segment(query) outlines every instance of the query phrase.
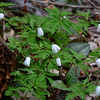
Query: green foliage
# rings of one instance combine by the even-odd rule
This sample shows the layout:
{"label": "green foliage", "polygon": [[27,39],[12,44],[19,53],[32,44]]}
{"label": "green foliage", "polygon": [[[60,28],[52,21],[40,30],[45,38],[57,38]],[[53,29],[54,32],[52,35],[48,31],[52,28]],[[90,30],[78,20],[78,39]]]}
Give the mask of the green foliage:
{"label": "green foliage", "polygon": [[93,62],[97,59],[100,58],[100,48],[98,48],[96,49],[89,54],[89,57],[88,57],[86,62]]}
{"label": "green foliage", "polygon": [[6,12],[4,9],[4,7],[12,6],[16,5],[12,3],[8,3],[0,2],[0,12],[3,12],[1,13]]}
{"label": "green foliage", "polygon": [[[78,54],[82,54],[86,57],[89,53],[90,49],[90,45],[88,43],[80,42],[74,42],[69,44],[68,44],[67,48],[70,48],[74,50],[73,53],[75,50]],[[79,57],[75,57],[78,58],[79,58]],[[75,55],[77,56],[77,54]]]}
{"label": "green foliage", "polygon": [[56,80],[55,82],[54,80],[51,86],[62,90],[68,90],[65,85],[61,80]]}
{"label": "green foliage", "polygon": [[[57,8],[55,7],[54,9],[50,10],[51,9],[47,9],[45,10],[49,12],[49,14],[45,19],[44,21],[43,19],[42,25],[41,23],[42,27],[45,27],[47,31],[51,32],[53,35],[56,31],[60,30],[59,31],[63,30],[65,33],[74,34],[71,32],[71,28],[72,28],[79,33],[79,31],[77,27],[73,22],[72,24],[68,18],[70,18],[69,15],[73,14],[67,11],[61,11]],[[64,18],[65,15],[66,18]]]}
{"label": "green foliage", "polygon": [[76,19],[80,22],[76,24],[80,27],[78,28],[82,28],[87,31],[88,27],[91,25],[96,25],[97,26],[99,21],[89,20],[89,18],[93,15],[90,15],[90,11],[88,10],[87,12],[83,12],[77,11],[76,17],[77,16],[81,16],[83,18],[79,19]]}
{"label": "green foliage", "polygon": [[[89,84],[89,80],[85,80],[80,84],[78,79],[80,73],[80,69],[83,69],[86,73],[88,66],[85,65],[83,59],[89,54],[85,52],[89,50],[89,46],[86,44],[82,44],[80,45],[81,49],[75,50],[73,48],[69,49],[68,46],[70,45],[69,42],[70,41],[69,36],[73,34],[78,34],[80,31],[83,32],[83,23],[86,23],[82,20],[80,20],[80,27],[77,25],[71,22],[70,22],[69,18],[73,14],[67,11],[62,11],[57,8],[55,8],[51,10],[50,9],[46,9],[46,10],[49,14],[49,15],[45,17],[41,17],[34,15],[27,15],[23,17],[15,17],[7,19],[8,18],[5,19],[7,22],[6,26],[14,26],[15,28],[16,29],[21,31],[17,33],[21,36],[17,39],[11,37],[7,40],[10,42],[6,44],[10,47],[13,51],[17,49],[18,51],[18,56],[20,56],[19,63],[23,64],[24,60],[24,58],[29,57],[31,58],[31,65],[24,68],[20,68],[16,71],[11,73],[12,74],[10,75],[15,77],[14,81],[15,83],[12,87],[8,87],[6,93],[5,91],[5,95],[9,96],[20,97],[20,95],[18,91],[20,91],[23,93],[26,91],[32,93],[32,96],[37,96],[37,98],[41,98],[41,100],[46,100],[46,96],[50,97],[50,95],[47,89],[51,84],[53,87],[64,90],[67,90],[68,92],[66,99],[67,100],[72,99],[76,96],[80,96],[82,99],[86,96],[84,95],[93,91],[89,88],[93,85],[91,84],[93,83]],[[58,58],[58,56],[61,60],[61,64],[70,67],[72,66],[69,65],[78,66],[76,67],[72,67],[69,71],[66,77],[66,84],[62,81],[61,80],[57,80],[57,81],[52,79],[53,76],[57,76],[59,74],[50,73],[51,68],[52,70],[56,69],[59,70],[59,68],[56,64],[56,58]],[[59,52],[55,53],[52,52],[52,45],[54,44],[58,44],[61,49]],[[37,28],[39,28],[40,26],[43,30],[44,34],[43,36],[38,36],[37,32]],[[82,13],[82,17],[86,17],[86,22],[90,16],[89,17],[89,12],[86,12],[87,16],[84,16],[84,13]],[[85,30],[87,28],[90,24],[85,26]],[[79,15],[81,15],[80,13],[79,13],[78,11]],[[68,86],[66,89],[66,85]]]}
{"label": "green foliage", "polygon": [[16,5],[12,3],[7,3],[1,2],[0,5],[0,7],[12,6]]}
{"label": "green foliage", "polygon": [[69,85],[79,83],[79,80],[78,79],[80,75],[80,71],[78,65],[75,69],[75,67],[72,67],[68,72],[66,77],[66,81],[67,85]]}
{"label": "green foliage", "polygon": [[[68,92],[65,100],[70,100],[71,99],[72,100],[73,98],[78,96],[80,99],[84,100],[85,96],[90,94],[94,92],[97,86],[93,84],[96,82],[89,82],[89,80],[87,77],[84,81],[80,82],[78,79],[80,71],[79,73],[79,67],[77,67],[77,69],[74,68],[76,67],[72,67],[68,73],[66,77],[66,82],[69,86],[67,89],[66,86],[63,82],[59,80],[55,81],[52,83],[52,87],[59,88],[57,89],[65,90],[69,91],[69,94]],[[76,70],[76,74],[75,71],[75,69]]]}
{"label": "green foliage", "polygon": [[65,100],[70,100],[71,98],[71,100],[75,97],[79,96],[82,100],[84,100],[85,96],[89,94],[94,92],[96,88],[96,87],[93,83],[95,82],[89,82],[89,79],[87,78],[82,82],[80,83],[82,84],[75,84],[69,87],[69,90],[73,92],[69,93],[68,93]]}
{"label": "green foliage", "polygon": [[[17,92],[17,89],[21,91],[29,91],[33,93],[35,95],[37,95],[37,97],[43,99],[41,100],[45,100],[45,95],[48,95],[48,93],[46,89],[48,87],[47,84],[46,79],[50,80],[50,82],[52,81],[53,83],[53,81],[50,77],[48,78],[49,77],[45,75],[50,75],[48,76],[52,75],[52,76],[54,75],[48,72],[49,73],[45,73],[44,69],[43,71],[40,65],[39,67],[39,63],[37,62],[35,66],[31,66],[23,69],[19,69],[20,71],[17,71],[13,72],[11,75],[17,76],[14,81],[16,81],[14,82],[18,81],[17,86],[16,85],[12,87],[8,87],[8,91],[5,92],[5,95],[10,95],[18,97],[19,96]],[[20,72],[21,71],[27,71],[27,74],[23,74]],[[14,90],[15,92],[13,95]],[[18,85],[19,83],[19,87]]]}

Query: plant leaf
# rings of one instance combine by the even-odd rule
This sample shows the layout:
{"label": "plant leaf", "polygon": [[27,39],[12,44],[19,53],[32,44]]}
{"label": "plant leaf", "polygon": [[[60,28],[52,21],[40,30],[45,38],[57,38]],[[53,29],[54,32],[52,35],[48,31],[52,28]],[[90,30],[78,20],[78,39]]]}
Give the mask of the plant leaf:
{"label": "plant leaf", "polygon": [[[79,67],[78,65],[76,69],[74,69],[76,68],[74,67],[73,67],[69,70],[67,75],[66,78],[67,85],[69,85],[73,84],[78,83],[78,78],[80,74]],[[75,74],[75,70],[76,70],[76,72]],[[77,77],[76,75],[77,73]]]}
{"label": "plant leaf", "polygon": [[67,48],[70,48],[77,52],[78,54],[83,53],[84,56],[86,57],[89,53],[90,49],[90,45],[88,43],[80,42],[75,42],[68,44]]}
{"label": "plant leaf", "polygon": [[67,90],[66,86],[61,80],[57,80],[53,82],[51,86],[62,90]]}

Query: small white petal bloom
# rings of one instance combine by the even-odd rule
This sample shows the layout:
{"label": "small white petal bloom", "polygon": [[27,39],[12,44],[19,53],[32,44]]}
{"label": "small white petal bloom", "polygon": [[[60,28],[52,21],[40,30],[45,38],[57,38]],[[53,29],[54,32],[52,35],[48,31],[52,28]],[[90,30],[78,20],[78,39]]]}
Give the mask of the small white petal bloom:
{"label": "small white petal bloom", "polygon": [[3,17],[4,19],[4,14],[2,13],[0,13],[0,21]]}
{"label": "small white petal bloom", "polygon": [[61,62],[60,58],[56,58],[56,62],[57,66],[61,66]]}
{"label": "small white petal bloom", "polygon": [[31,58],[30,57],[26,57],[25,62],[24,60],[24,64],[27,66],[30,66],[30,62]]}
{"label": "small white petal bloom", "polygon": [[52,46],[52,50],[55,54],[56,53],[61,49],[58,45],[54,44]]}
{"label": "small white petal bloom", "polygon": [[64,16],[62,17],[61,18],[61,19],[66,18],[64,19],[69,19],[65,16]]}
{"label": "small white petal bloom", "polygon": [[100,58],[98,58],[95,62],[98,67],[100,68]]}
{"label": "small white petal bloom", "polygon": [[69,18],[65,18],[67,17],[65,16],[62,17],[67,19]]}
{"label": "small white petal bloom", "polygon": [[38,36],[43,36],[44,34],[43,29],[42,28],[38,28],[37,30],[38,32]]}
{"label": "small white petal bloom", "polygon": [[97,32],[100,32],[100,25],[99,23],[97,30]]}
{"label": "small white petal bloom", "polygon": [[100,94],[100,86],[97,86],[96,91],[95,89],[96,96],[99,96]]}

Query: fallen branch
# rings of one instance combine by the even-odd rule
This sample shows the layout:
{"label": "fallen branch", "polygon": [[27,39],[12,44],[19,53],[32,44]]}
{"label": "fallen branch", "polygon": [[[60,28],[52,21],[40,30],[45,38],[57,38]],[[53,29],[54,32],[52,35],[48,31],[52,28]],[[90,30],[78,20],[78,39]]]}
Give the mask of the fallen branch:
{"label": "fallen branch", "polygon": [[88,8],[89,9],[90,7],[90,9],[95,7],[96,9],[100,9],[100,7],[94,6],[92,3],[93,6],[86,5],[88,6],[82,5],[73,5],[67,4],[56,2],[47,2],[41,1],[37,1],[37,3],[47,4],[52,5],[61,6],[65,7],[78,8],[83,8],[87,9]]}

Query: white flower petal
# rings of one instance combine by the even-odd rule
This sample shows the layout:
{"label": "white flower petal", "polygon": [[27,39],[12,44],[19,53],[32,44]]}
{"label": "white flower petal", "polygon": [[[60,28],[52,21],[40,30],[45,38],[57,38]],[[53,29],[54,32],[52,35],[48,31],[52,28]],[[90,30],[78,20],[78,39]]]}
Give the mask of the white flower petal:
{"label": "white flower petal", "polygon": [[0,21],[3,17],[4,19],[4,14],[2,13],[0,13]]}
{"label": "white flower petal", "polygon": [[60,58],[56,58],[56,62],[57,66],[61,66],[61,62]]}
{"label": "white flower petal", "polygon": [[64,19],[69,19],[65,16],[64,16],[62,17],[61,18],[61,19],[66,18]]}
{"label": "white flower petal", "polygon": [[52,51],[55,53],[59,52],[58,51],[57,47],[53,45],[52,46]]}
{"label": "white flower petal", "polygon": [[43,30],[41,29],[43,28],[39,28],[37,29],[38,33],[38,36],[43,36],[44,34]]}
{"label": "white flower petal", "polygon": [[100,86],[97,86],[96,91],[95,89],[96,96],[99,96],[100,94]]}
{"label": "white flower petal", "polygon": [[56,47],[59,51],[61,48],[59,46],[55,44]]}
{"label": "white flower petal", "polygon": [[64,15],[63,18],[66,18]]}
{"label": "white flower petal", "polygon": [[24,64],[27,66],[30,66],[30,62],[31,58],[30,57],[26,57],[25,62],[24,60]]}
{"label": "white flower petal", "polygon": [[99,23],[97,30],[97,32],[100,32],[100,25]]}
{"label": "white flower petal", "polygon": [[100,68],[100,58],[98,58],[95,62],[98,67]]}
{"label": "white flower petal", "polygon": [[52,46],[52,50],[55,54],[56,53],[61,49],[58,45],[54,44]]}

